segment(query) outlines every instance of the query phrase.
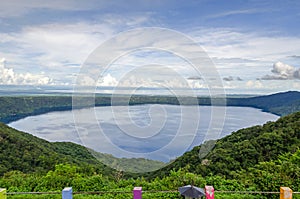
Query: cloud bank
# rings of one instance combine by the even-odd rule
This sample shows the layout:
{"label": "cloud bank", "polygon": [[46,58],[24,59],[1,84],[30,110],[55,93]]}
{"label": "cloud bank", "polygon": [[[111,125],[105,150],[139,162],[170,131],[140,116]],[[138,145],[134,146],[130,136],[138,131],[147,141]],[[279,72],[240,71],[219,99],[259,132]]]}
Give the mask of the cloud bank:
{"label": "cloud bank", "polygon": [[42,73],[38,74],[24,73],[17,73],[11,68],[7,68],[6,65],[6,60],[7,59],[3,58],[1,59],[0,60],[0,84],[11,85],[48,85],[52,83],[52,80],[44,74]]}

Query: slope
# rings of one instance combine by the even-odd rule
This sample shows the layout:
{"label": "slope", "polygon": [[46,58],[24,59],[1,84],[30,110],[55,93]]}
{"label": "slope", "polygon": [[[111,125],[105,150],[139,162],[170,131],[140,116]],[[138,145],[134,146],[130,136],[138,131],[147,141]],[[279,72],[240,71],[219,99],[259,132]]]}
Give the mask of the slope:
{"label": "slope", "polygon": [[[269,122],[262,126],[256,126],[240,130],[217,141],[215,147],[209,152],[207,156],[201,159],[199,157],[199,151],[201,146],[196,147],[182,156],[178,158],[172,163],[166,167],[149,175],[152,177],[159,176],[164,176],[169,173],[169,171],[173,169],[177,170],[186,167],[191,172],[200,174],[204,176],[211,174],[232,177],[231,172],[241,170],[255,165],[260,162],[275,160],[280,155],[288,152],[293,153],[299,149],[300,145],[300,112],[298,112],[278,119],[276,122]],[[205,143],[209,144],[210,142]]]}
{"label": "slope", "polygon": [[[54,169],[56,164],[65,163],[72,164],[83,167],[87,167],[105,175],[111,176],[115,171],[109,167],[101,163],[102,161],[110,165],[119,165],[119,169],[134,172],[141,172],[146,168],[150,170],[163,167],[164,163],[140,158],[138,159],[134,159],[116,158],[111,155],[99,153],[88,149],[83,146],[69,142],[56,142],[52,143],[34,136],[30,134],[18,131],[4,124],[0,123],[0,162],[1,160],[0,169],[0,176],[9,171],[18,170],[26,173],[30,173],[34,172],[43,173],[48,171]],[[102,159],[99,161],[96,159]]]}
{"label": "slope", "polygon": [[294,112],[300,111],[300,92],[294,91],[290,91],[286,92],[278,93],[270,95],[253,97],[247,98],[228,98],[226,103],[230,106],[247,106],[261,109],[264,111],[273,113],[282,116],[290,114]]}
{"label": "slope", "polygon": [[[69,163],[82,166],[89,164],[96,166],[100,169],[104,171],[108,170],[105,165],[99,163],[84,147],[70,143],[51,143],[42,139],[36,137],[30,134],[24,133],[16,130],[5,125],[1,123],[0,126],[0,152],[1,150],[0,158],[1,162],[0,169],[0,175],[2,175],[6,172],[13,170],[18,170],[26,173],[35,172],[45,172],[49,170],[54,168],[56,164],[63,163]],[[75,151],[78,155],[72,155]],[[69,152],[74,151],[71,153]]]}

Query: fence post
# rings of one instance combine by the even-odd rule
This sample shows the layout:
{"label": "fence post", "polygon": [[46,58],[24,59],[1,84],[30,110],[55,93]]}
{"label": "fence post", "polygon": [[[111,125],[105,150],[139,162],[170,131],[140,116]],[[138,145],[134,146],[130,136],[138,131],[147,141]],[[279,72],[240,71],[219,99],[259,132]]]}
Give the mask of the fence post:
{"label": "fence post", "polygon": [[134,187],[133,192],[133,199],[142,199],[142,187]]}
{"label": "fence post", "polygon": [[6,193],[6,189],[0,188],[0,199],[6,199],[7,198]]}
{"label": "fence post", "polygon": [[205,189],[206,199],[214,199],[214,187],[212,186],[205,186]]}
{"label": "fence post", "polygon": [[73,199],[72,194],[72,187],[67,187],[63,189],[62,192],[62,199]]}
{"label": "fence post", "polygon": [[292,199],[292,190],[288,187],[280,187],[280,199]]}

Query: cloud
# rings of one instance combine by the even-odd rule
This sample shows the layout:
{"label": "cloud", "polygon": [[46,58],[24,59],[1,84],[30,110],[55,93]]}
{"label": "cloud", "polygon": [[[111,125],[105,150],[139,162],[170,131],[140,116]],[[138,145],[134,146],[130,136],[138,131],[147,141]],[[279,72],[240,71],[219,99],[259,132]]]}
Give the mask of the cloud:
{"label": "cloud", "polygon": [[223,80],[226,81],[233,81],[235,79],[231,76],[227,77],[224,77]]}
{"label": "cloud", "polygon": [[221,18],[230,16],[234,15],[249,14],[253,14],[265,12],[270,10],[268,9],[269,10],[265,10],[254,8],[256,9],[245,9],[235,10],[227,11],[225,12],[212,15],[210,15],[206,18]]}
{"label": "cloud", "polygon": [[16,17],[21,16],[28,13],[33,10],[40,9],[44,9],[42,10],[49,9],[53,10],[72,11],[89,10],[97,8],[103,8],[111,4],[111,3],[104,2],[106,3],[100,1],[90,0],[89,2],[85,2],[78,0],[54,0],[49,3],[50,2],[45,2],[37,0],[12,0],[8,1],[3,1],[1,2],[0,11],[0,16],[3,17]]}
{"label": "cloud", "polygon": [[244,81],[239,77],[227,76],[229,77],[224,77],[223,80],[228,82],[233,81]]}
{"label": "cloud", "polygon": [[186,78],[189,80],[201,80],[203,79],[199,76],[192,76],[190,77]]}
{"label": "cloud", "polygon": [[[258,63],[267,62],[273,62],[273,60],[283,59],[291,55],[291,53],[296,53],[300,51],[300,37],[288,36],[288,37],[276,35],[272,35],[272,32],[267,33],[251,32],[244,32],[240,30],[236,29],[228,28],[198,28],[190,32],[189,34],[204,47],[207,52],[210,56],[215,58],[219,61],[218,65],[221,67],[226,67],[232,60],[236,62],[245,63],[253,66]],[[229,61],[223,60],[225,59]]]}
{"label": "cloud", "polygon": [[35,25],[23,26],[19,31],[11,32],[0,32],[1,41],[0,42],[0,57],[6,57],[17,67],[21,70],[30,71],[32,74],[38,71],[46,71],[55,83],[56,82],[72,84],[71,74],[77,73],[81,65],[95,49],[105,41],[119,32],[120,26],[137,26],[145,22],[150,15],[150,14],[139,16],[132,14],[127,18],[112,14],[108,15],[102,15],[103,19],[96,23],[83,21],[72,23],[48,23],[41,25]]}
{"label": "cloud", "polygon": [[44,70],[53,80],[55,83],[66,84],[66,83],[71,84],[74,80],[74,76],[70,74],[77,73],[81,65],[93,50],[107,38],[114,34],[114,31],[109,26],[98,24],[94,24],[79,22],[80,23],[68,24],[47,24],[39,26],[27,26],[18,32],[6,33],[2,33],[0,36],[5,39],[0,41],[0,46],[1,48],[0,57],[7,57],[14,65],[16,67],[23,71],[27,71],[31,73],[37,73]]}
{"label": "cloud", "polygon": [[298,55],[294,55],[290,56],[287,57],[291,58],[300,59],[300,56]]}
{"label": "cloud", "polygon": [[115,86],[119,83],[118,82],[115,77],[113,77],[109,74],[106,75],[100,79],[99,83],[98,81],[98,86]]}
{"label": "cloud", "polygon": [[251,88],[263,88],[263,83],[262,85],[261,81],[257,80],[256,81],[251,80],[247,81],[246,86],[246,87]]}
{"label": "cloud", "polygon": [[93,86],[95,85],[99,87],[103,86],[104,87],[118,87],[122,88],[123,87],[136,89],[134,88],[157,88],[166,89],[189,88],[207,88],[207,86],[204,82],[200,77],[196,78],[196,76],[192,79],[187,79],[179,73],[173,68],[167,66],[153,65],[147,65],[143,66],[137,67],[127,71],[124,71],[122,75],[118,74],[117,76],[113,76],[112,74],[108,73],[105,74],[96,82],[91,78],[87,75],[83,75],[79,80],[79,84],[85,86]]}
{"label": "cloud", "polygon": [[281,62],[277,62],[273,64],[273,69],[271,70],[272,74],[270,75],[266,75],[261,78],[263,80],[287,80],[296,79],[300,79],[300,69],[298,69],[293,66],[286,64],[285,64]]}
{"label": "cloud", "polygon": [[0,84],[11,85],[48,85],[52,83],[52,80],[44,74],[42,73],[38,74],[24,73],[15,73],[13,69],[11,68],[7,68],[6,65],[6,59],[4,58],[3,57],[0,61]]}

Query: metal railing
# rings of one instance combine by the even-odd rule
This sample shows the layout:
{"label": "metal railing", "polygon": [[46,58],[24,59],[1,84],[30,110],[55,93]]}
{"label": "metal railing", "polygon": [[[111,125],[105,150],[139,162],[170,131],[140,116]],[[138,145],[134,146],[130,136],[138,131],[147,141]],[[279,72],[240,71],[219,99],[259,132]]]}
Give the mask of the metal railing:
{"label": "metal railing", "polygon": [[[0,191],[0,199],[6,199],[6,196],[21,195],[62,195],[62,192],[55,191],[49,192],[7,192],[4,188],[5,192],[1,193]],[[73,192],[71,191],[70,195],[100,195],[111,194],[115,195],[122,194],[131,194],[134,192],[132,191],[81,191]],[[262,195],[267,194],[273,194],[280,195],[280,192],[274,191],[231,191],[219,190],[215,190],[214,193],[218,195],[219,194],[241,194],[241,195],[245,194],[249,194],[254,195],[258,194]],[[144,194],[161,193],[177,193],[179,194],[178,190],[145,190],[140,192]],[[292,195],[296,194],[300,194],[300,192],[292,192]]]}

